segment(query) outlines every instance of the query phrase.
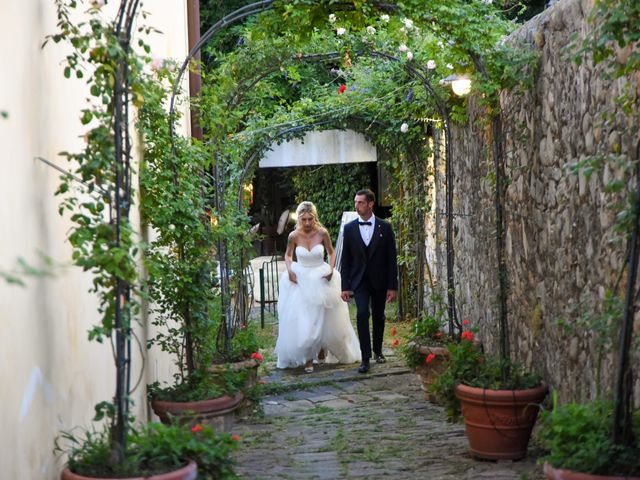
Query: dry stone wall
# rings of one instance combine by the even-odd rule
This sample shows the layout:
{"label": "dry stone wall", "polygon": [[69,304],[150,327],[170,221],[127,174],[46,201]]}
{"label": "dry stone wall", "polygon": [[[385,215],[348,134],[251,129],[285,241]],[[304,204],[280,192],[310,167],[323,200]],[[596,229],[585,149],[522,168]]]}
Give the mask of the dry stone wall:
{"label": "dry stone wall", "polygon": [[[568,59],[566,48],[573,33],[583,35],[590,27],[585,19],[592,4],[587,0],[562,0],[520,28],[509,40],[536,50],[540,55],[533,88],[524,92],[503,94],[501,101],[504,116],[507,187],[505,202],[506,256],[510,288],[508,306],[512,356],[541,373],[548,382],[559,391],[562,400],[592,398],[598,392],[612,387],[615,373],[614,353],[600,350],[599,345],[606,336],[585,325],[586,320],[597,320],[606,292],[617,287],[623,290],[626,242],[613,228],[616,220],[615,203],[625,196],[605,192],[604,186],[614,179],[624,179],[623,170],[610,163],[601,171],[595,170],[589,179],[584,173],[573,173],[570,166],[593,155],[618,155],[627,164],[637,160],[638,130],[638,107],[631,118],[616,109],[614,99],[627,84],[631,86],[631,94],[639,97],[638,77],[612,81],[603,79],[600,70],[588,62],[579,67]],[[454,212],[456,293],[460,315],[480,325],[480,334],[489,352],[498,352],[498,293],[495,226],[493,159],[491,155],[491,130],[480,121],[487,115],[469,98],[471,115],[468,124],[454,128]],[[446,283],[445,260],[436,261],[440,284]],[[640,405],[640,381],[635,378],[635,400]],[[640,377],[640,356],[636,352],[632,360]],[[444,192],[440,190],[437,203],[444,205]],[[444,218],[432,218],[443,229]],[[430,245],[438,244],[439,239],[432,238]]]}

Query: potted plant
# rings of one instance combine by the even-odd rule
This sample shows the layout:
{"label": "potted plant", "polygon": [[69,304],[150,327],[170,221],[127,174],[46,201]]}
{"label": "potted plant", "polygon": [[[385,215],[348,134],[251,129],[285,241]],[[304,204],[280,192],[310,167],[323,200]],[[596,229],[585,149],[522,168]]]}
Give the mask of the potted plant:
{"label": "potted plant", "polygon": [[[441,404],[442,400],[436,395],[431,386],[437,378],[445,369],[449,353],[446,347],[451,339],[443,330],[446,320],[446,310],[440,308],[442,303],[435,301],[436,308],[433,314],[425,311],[422,316],[413,323],[412,333],[408,340],[402,348],[402,352],[407,366],[415,370],[421,380],[421,387],[425,394],[425,398],[432,403]],[[438,300],[434,295],[433,300]]]}
{"label": "potted plant", "polygon": [[[460,342],[452,342],[447,346],[448,354],[447,368],[432,385],[432,391],[443,399],[449,417],[455,419],[462,414],[465,422],[465,429],[471,452],[476,457],[488,459],[517,459],[525,456],[532,428],[536,420],[540,404],[548,392],[547,384],[541,382],[538,375],[525,372],[521,366],[508,361],[488,358],[471,330],[463,330]],[[509,370],[509,375],[505,377],[504,370]]]}
{"label": "potted plant", "polygon": [[[560,406],[554,393],[553,409],[541,413],[541,426],[536,437],[549,452],[544,458],[544,471],[548,479],[569,480],[595,480],[609,478],[636,480],[640,478],[640,466],[638,462],[640,455],[640,446],[637,442],[632,448],[626,448],[612,441],[611,430],[614,409],[611,401],[601,400],[582,404],[573,402]],[[634,421],[634,433],[636,439],[640,436],[640,412],[636,411]]]}
{"label": "potted plant", "polygon": [[[69,237],[75,263],[93,274],[92,291],[99,296],[101,321],[90,330],[88,338],[101,342],[106,341],[113,345],[116,373],[115,392],[112,402],[100,402],[96,407],[96,420],[107,420],[103,429],[77,437],[69,432],[62,432],[55,448],[68,454],[68,464],[62,473],[62,479],[116,478],[138,478],[142,476],[160,479],[187,480],[196,477],[198,468],[194,460],[202,459],[202,471],[217,471],[224,477],[229,471],[228,451],[232,443],[230,438],[219,436],[210,431],[201,434],[153,424],[136,427],[129,410],[131,404],[129,379],[131,366],[133,327],[141,308],[136,298],[140,291],[137,260],[142,247],[130,218],[131,208],[134,204],[132,142],[128,122],[131,104],[140,106],[144,98],[142,67],[149,59],[133,51],[132,40],[139,5],[137,1],[122,0],[115,19],[108,23],[103,20],[101,9],[105,2],[91,2],[86,12],[88,20],[84,21],[71,11],[82,4],[74,1],[57,0],[58,31],[46,39],[69,45],[64,71],[65,77],[87,78],[90,93],[95,100],[82,111],[81,122],[88,127],[85,149],[78,153],[62,152],[73,164],[74,172],[64,175],[56,194],[64,196],[60,209],[61,214],[70,213],[73,224]],[[137,43],[148,51],[143,41]]]}
{"label": "potted plant", "polygon": [[[198,478],[214,479],[233,478],[232,463],[228,455],[238,446],[235,437],[228,434],[217,434],[210,425],[196,425],[190,430],[177,425],[169,426],[157,423],[151,423],[130,430],[128,438],[128,454],[122,463],[109,473],[109,477],[135,479],[150,478],[156,480],[192,480]],[[61,474],[61,480],[85,480],[105,477],[102,465],[109,462],[110,452],[108,430],[97,432],[85,432],[84,437],[78,437],[71,432],[64,432],[56,442],[56,451],[68,454],[68,464]]]}

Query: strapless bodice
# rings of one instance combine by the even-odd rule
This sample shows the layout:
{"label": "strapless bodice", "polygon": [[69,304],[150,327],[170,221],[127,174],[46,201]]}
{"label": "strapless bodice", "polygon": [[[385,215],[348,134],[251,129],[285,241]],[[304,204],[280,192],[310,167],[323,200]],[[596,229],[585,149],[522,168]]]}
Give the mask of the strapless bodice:
{"label": "strapless bodice", "polygon": [[299,264],[305,267],[318,267],[324,263],[324,248],[322,244],[317,244],[309,250],[302,246],[296,246],[296,252],[297,260]]}

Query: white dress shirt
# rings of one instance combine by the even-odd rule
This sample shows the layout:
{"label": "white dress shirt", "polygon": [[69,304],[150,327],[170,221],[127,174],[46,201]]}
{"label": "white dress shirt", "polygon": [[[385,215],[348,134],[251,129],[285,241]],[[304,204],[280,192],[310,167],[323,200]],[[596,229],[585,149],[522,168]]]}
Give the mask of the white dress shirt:
{"label": "white dress shirt", "polygon": [[374,231],[375,223],[375,216],[373,215],[368,219],[362,219],[361,217],[357,217],[359,222],[371,222],[371,225],[359,225],[360,234],[365,245],[368,246],[371,240]]}

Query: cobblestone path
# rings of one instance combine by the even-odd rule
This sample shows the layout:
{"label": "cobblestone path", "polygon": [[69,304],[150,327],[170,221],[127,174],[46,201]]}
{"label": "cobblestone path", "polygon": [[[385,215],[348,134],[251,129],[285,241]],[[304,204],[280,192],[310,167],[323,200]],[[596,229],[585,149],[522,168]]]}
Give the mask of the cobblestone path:
{"label": "cobblestone path", "polygon": [[355,366],[320,366],[311,374],[295,371],[275,371],[265,380],[288,385],[291,390],[286,393],[264,397],[264,418],[236,423],[232,431],[241,435],[242,446],[236,454],[236,472],[246,479],[346,479],[355,478],[378,479],[493,479],[497,480],[518,479],[538,480],[542,478],[541,469],[531,456],[524,460],[495,462],[474,460],[469,454],[463,425],[448,423],[442,408],[426,402],[417,376],[391,357],[385,365],[373,365],[369,374],[358,374]]}

